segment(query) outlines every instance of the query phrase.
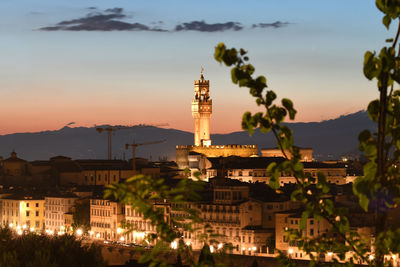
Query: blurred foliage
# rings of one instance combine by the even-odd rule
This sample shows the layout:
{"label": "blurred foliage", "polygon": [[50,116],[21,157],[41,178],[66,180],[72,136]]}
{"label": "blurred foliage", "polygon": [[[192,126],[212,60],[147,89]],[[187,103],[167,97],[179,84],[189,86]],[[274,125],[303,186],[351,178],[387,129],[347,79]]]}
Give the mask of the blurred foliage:
{"label": "blurred foliage", "polygon": [[[184,243],[183,236],[184,232],[190,233],[197,236],[204,244],[203,250],[211,249],[208,245],[217,244],[216,238],[218,235],[214,233],[209,225],[205,224],[199,216],[199,210],[195,208],[196,203],[201,200],[201,194],[206,192],[206,183],[200,180],[200,173],[196,173],[196,180],[187,179],[173,180],[168,180],[141,175],[134,176],[121,183],[110,185],[105,192],[104,198],[111,199],[130,206],[142,215],[144,220],[149,221],[152,225],[156,227],[156,233],[147,235],[142,243],[143,247],[137,247],[136,250],[143,251],[142,255],[139,260],[139,263],[149,263],[149,266],[171,266],[165,260],[167,255],[172,251],[178,255],[177,262],[184,261],[184,265],[195,266],[215,266],[210,264],[210,258],[216,257],[220,254],[214,254],[214,256],[210,253],[205,257],[196,262],[193,255],[192,246]],[[133,225],[126,224],[126,232],[136,230]],[[172,211],[184,214],[184,216],[170,216]],[[150,251],[145,249],[149,244],[154,244]],[[171,248],[173,242],[177,247]],[[228,245],[223,249],[229,249]],[[191,207],[187,206],[191,203]]]}
{"label": "blurred foliage", "polygon": [[90,200],[88,199],[82,199],[84,200],[80,200],[76,201],[73,213],[73,222],[72,227],[75,229],[82,228],[85,233],[90,229]]}
{"label": "blurred foliage", "polygon": [[18,236],[8,228],[0,228],[0,267],[68,267],[72,266],[93,267],[101,267],[106,266],[102,258],[100,249],[94,245],[88,246],[82,246],[81,241],[76,240],[74,236],[69,235],[55,236],[39,235],[31,233]]}
{"label": "blurred foliage", "polygon": [[[371,120],[377,123],[377,132],[363,131],[359,136],[360,145],[359,149],[364,153],[368,160],[363,167],[363,176],[357,178],[353,186],[354,194],[358,196],[360,205],[365,212],[373,212],[375,223],[375,239],[368,236],[362,236],[350,227],[349,218],[346,209],[337,207],[333,201],[327,197],[330,193],[330,186],[325,176],[320,172],[316,178],[304,172],[298,148],[293,143],[293,132],[282,122],[295,119],[296,112],[292,100],[283,97],[277,104],[277,94],[272,90],[268,90],[267,79],[263,76],[254,77],[255,69],[249,62],[248,52],[243,49],[227,48],[222,42],[216,47],[214,56],[217,61],[231,68],[231,76],[232,82],[240,87],[246,87],[254,98],[257,105],[263,107],[264,112],[258,112],[254,114],[247,112],[243,115],[242,128],[252,134],[255,128],[259,128],[263,133],[272,132],[276,139],[278,145],[287,160],[279,164],[273,162],[267,167],[270,177],[270,186],[275,189],[279,188],[279,177],[281,172],[290,173],[295,177],[297,185],[291,196],[291,200],[302,202],[305,206],[300,223],[300,230],[288,229],[287,234],[289,241],[293,242],[311,258],[310,265],[318,264],[320,254],[333,253],[332,266],[345,260],[346,253],[351,256],[347,261],[348,266],[361,261],[372,265],[381,266],[385,264],[384,255],[400,253],[400,228],[387,224],[387,214],[390,209],[396,208],[400,201],[400,174],[398,166],[400,158],[400,91],[392,89],[400,83],[399,52],[396,48],[399,34],[398,28],[395,38],[386,40],[390,46],[382,48],[379,54],[369,51],[365,52],[363,72],[368,80],[376,79],[380,97],[368,104],[368,113]],[[338,237],[332,238],[324,237],[308,238],[304,233],[308,218],[313,218],[318,221],[325,220],[331,225],[331,231]],[[392,21],[399,19],[400,11],[400,2],[396,0],[376,0],[376,6],[384,13],[383,24],[389,29]],[[282,264],[288,266],[294,265],[282,251],[280,257]],[[375,250],[374,258],[368,257],[371,253],[371,243]]]}

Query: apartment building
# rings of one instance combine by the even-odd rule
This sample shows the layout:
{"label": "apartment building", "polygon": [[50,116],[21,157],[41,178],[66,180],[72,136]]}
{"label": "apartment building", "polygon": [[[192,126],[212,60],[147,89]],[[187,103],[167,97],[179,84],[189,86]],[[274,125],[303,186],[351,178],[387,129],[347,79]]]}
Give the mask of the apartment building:
{"label": "apartment building", "polygon": [[69,218],[68,214],[72,214],[75,203],[79,198],[75,195],[71,193],[69,194],[55,194],[51,196],[45,196],[45,229],[54,233],[61,233],[70,231],[70,227],[71,225],[67,218]]}
{"label": "apartment building", "polygon": [[90,219],[91,233],[93,238],[97,239],[113,241],[117,241],[121,239],[122,233],[123,223],[125,219],[125,207],[123,204],[113,201],[97,198],[99,199],[90,199]]}
{"label": "apartment building", "polygon": [[44,221],[45,215],[44,208],[44,204],[45,200],[41,197],[30,196],[16,195],[9,195],[0,200],[2,209],[1,212],[1,222],[3,226],[18,227],[22,227],[28,229],[32,228],[32,230],[40,231],[44,229],[45,226]]}
{"label": "apartment building", "polygon": [[[150,220],[145,220],[142,213],[141,213],[135,209],[130,205],[125,205],[125,218],[122,231],[123,241],[127,243],[141,244],[141,243],[145,242],[146,238],[149,234],[156,234],[157,232],[156,225],[152,225]],[[154,208],[160,210],[164,215],[164,219],[166,223],[170,223],[170,204],[166,202],[154,202]]]}

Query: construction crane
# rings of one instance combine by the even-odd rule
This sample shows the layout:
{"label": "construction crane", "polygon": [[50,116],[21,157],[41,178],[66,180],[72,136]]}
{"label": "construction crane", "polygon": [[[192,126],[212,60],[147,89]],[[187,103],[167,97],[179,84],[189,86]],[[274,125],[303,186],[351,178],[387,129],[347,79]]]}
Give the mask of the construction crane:
{"label": "construction crane", "polygon": [[118,130],[127,129],[131,129],[137,127],[154,127],[163,126],[167,126],[169,125],[165,123],[163,124],[142,124],[127,126],[123,125],[119,125],[103,127],[97,127],[95,128],[97,132],[101,133],[103,132],[107,132],[108,140],[108,160],[111,160],[112,158],[112,133]]}
{"label": "construction crane", "polygon": [[162,140],[158,141],[148,142],[137,144],[139,143],[126,144],[125,146],[126,150],[127,148],[128,150],[130,146],[132,149],[132,170],[136,170],[136,148],[139,146],[155,144],[163,143],[167,140]]}

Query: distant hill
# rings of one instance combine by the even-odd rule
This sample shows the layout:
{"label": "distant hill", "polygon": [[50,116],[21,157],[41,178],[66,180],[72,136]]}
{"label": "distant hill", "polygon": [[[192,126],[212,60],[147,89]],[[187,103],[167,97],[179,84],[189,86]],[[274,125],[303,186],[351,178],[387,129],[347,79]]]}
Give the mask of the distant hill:
{"label": "distant hill", "polygon": [[[65,127],[59,130],[30,133],[19,133],[4,135],[0,135],[0,155],[7,159],[11,151],[15,150],[20,158],[28,160],[45,160],[58,155],[62,155],[77,159],[102,159],[107,157],[107,133],[100,134],[92,127],[79,127],[73,128]],[[314,148],[314,156],[320,159],[335,159],[345,154],[354,153],[357,149],[359,132],[365,129],[373,130],[375,127],[364,110],[355,113],[341,116],[337,118],[320,122],[302,123],[291,123],[287,124],[294,132],[295,142],[297,146]],[[121,130],[113,133],[113,158],[121,159],[125,157],[126,159],[131,158],[131,150],[125,150],[125,144],[134,140],[138,143],[161,140],[167,140],[163,143],[138,147],[136,156],[157,160],[161,157],[167,157],[169,161],[175,159],[175,146],[193,144],[193,133],[172,129],[166,129],[154,127],[136,127],[128,130]],[[256,130],[252,137],[246,132],[241,131],[227,134],[216,134],[212,135],[213,144],[257,144],[260,148],[277,146],[271,134],[265,135]]]}

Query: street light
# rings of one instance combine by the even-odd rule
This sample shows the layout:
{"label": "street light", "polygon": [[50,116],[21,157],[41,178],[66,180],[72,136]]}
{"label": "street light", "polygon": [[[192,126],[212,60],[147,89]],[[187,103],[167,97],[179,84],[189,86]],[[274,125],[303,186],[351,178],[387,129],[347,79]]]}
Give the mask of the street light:
{"label": "street light", "polygon": [[370,256],[369,254],[369,260],[371,260],[371,262],[374,258],[375,257],[371,254]]}
{"label": "street light", "polygon": [[77,229],[76,234],[79,236],[81,236],[83,233],[82,229],[78,228],[80,229]]}
{"label": "street light", "polygon": [[177,241],[173,241],[172,243],[171,241],[171,248],[173,249],[177,249],[178,246]]}

